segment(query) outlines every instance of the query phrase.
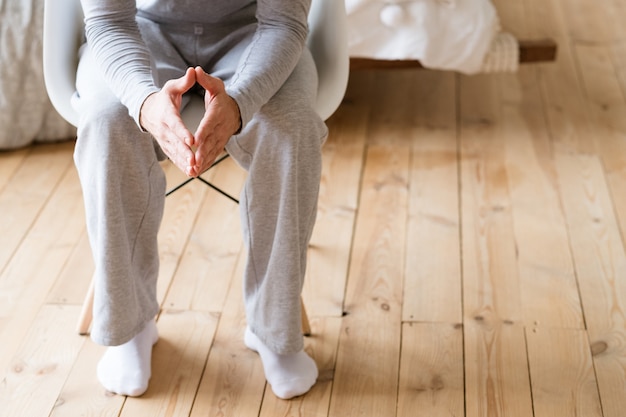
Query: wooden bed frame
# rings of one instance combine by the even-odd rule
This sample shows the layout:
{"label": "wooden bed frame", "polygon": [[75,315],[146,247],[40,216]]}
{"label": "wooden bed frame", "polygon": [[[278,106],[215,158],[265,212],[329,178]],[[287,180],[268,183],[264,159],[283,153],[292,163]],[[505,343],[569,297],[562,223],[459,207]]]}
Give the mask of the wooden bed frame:
{"label": "wooden bed frame", "polygon": [[[519,40],[519,60],[520,64],[546,62],[555,61],[557,52],[557,46],[556,42],[550,39],[545,39],[541,40]],[[376,59],[352,57],[350,60],[350,70],[378,69],[390,69],[413,68],[424,68],[419,60],[380,60]]]}

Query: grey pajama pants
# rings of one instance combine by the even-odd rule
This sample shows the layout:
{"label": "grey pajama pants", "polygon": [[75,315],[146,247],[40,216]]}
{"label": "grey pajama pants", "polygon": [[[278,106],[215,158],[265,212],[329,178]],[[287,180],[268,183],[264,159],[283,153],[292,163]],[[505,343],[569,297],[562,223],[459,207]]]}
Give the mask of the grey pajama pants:
{"label": "grey pajama pants", "polygon": [[[244,298],[248,323],[252,331],[275,353],[291,353],[302,349],[300,298],[306,266],[306,253],[316,214],[321,168],[321,147],[327,135],[326,126],[313,109],[317,85],[315,66],[309,52],[305,51],[298,65],[281,89],[256,115],[240,134],[232,137],[227,145],[228,152],[249,174],[241,196],[240,207],[243,235],[248,255],[244,278]],[[88,231],[96,268],[95,280],[94,317],[91,334],[94,341],[104,345],[119,345],[131,339],[157,314],[156,286],[159,264],[157,237],[164,206],[165,178],[159,163],[165,156],[150,135],[140,130],[125,108],[106,86],[88,48],[84,48],[77,75],[78,107],[81,114],[74,157],[84,194]],[[181,77],[188,66],[199,66],[228,83],[255,28],[246,27],[234,32],[224,27],[222,33],[211,33],[198,26],[180,29],[138,18],[143,37],[152,51],[156,83],[161,85],[169,79]]]}

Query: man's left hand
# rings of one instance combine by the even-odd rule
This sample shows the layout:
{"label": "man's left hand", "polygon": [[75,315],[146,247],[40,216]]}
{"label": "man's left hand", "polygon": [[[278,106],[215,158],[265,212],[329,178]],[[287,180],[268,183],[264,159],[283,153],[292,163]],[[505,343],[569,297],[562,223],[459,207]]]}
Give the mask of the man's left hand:
{"label": "man's left hand", "polygon": [[238,131],[241,125],[240,110],[234,99],[227,94],[223,81],[204,72],[201,67],[195,67],[196,77],[196,82],[206,90],[204,99],[205,107],[205,113],[194,135],[195,157],[195,165],[192,169],[194,176],[198,176],[208,168],[223,151],[230,137]]}

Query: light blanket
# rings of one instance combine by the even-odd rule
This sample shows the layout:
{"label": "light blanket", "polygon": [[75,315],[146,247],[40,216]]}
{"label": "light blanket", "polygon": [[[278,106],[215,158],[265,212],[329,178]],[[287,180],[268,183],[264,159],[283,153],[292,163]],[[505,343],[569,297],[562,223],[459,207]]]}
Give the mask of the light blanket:
{"label": "light blanket", "polygon": [[419,60],[423,66],[431,69],[452,70],[470,74],[480,72],[493,41],[499,30],[499,20],[495,9],[489,0],[346,0],[346,9],[348,17],[348,35],[350,56],[386,60]]}

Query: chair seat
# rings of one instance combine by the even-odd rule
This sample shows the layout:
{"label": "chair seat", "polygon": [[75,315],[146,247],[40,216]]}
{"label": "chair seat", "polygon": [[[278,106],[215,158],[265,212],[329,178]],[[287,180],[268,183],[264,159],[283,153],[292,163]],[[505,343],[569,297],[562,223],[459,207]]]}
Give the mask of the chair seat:
{"label": "chair seat", "polygon": [[189,130],[193,133],[199,124],[204,114],[204,103],[203,99],[200,95],[192,94],[190,101],[184,109],[181,115],[182,115],[183,121]]}

